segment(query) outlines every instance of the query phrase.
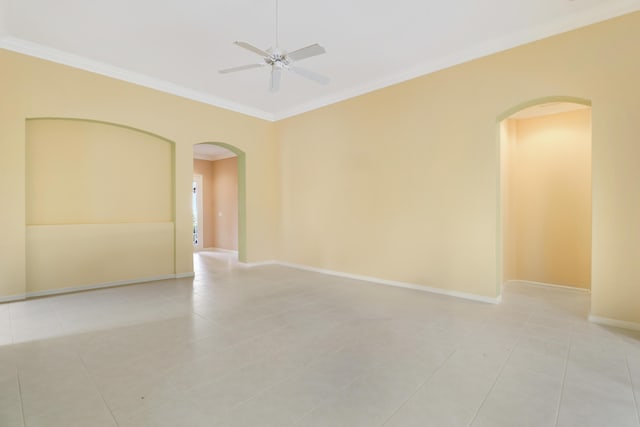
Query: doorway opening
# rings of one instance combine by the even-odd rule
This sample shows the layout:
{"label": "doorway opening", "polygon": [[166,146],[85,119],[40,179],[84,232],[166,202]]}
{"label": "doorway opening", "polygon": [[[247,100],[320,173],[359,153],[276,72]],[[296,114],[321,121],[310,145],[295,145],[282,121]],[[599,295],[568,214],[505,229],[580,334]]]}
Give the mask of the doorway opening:
{"label": "doorway opening", "polygon": [[192,185],[192,211],[193,245],[196,250],[200,250],[203,249],[204,222],[203,207],[203,195],[202,191],[203,187],[203,177],[199,174],[194,174]]}
{"label": "doorway opening", "polygon": [[591,105],[588,100],[561,97],[533,101],[510,110],[499,118],[500,147],[499,222],[498,293],[503,284],[513,281],[591,291],[591,271]]}
{"label": "doorway opening", "polygon": [[194,176],[201,176],[201,197],[202,217],[198,224],[198,229],[201,249],[205,250],[228,253],[242,262],[246,260],[245,246],[246,242],[245,184],[245,170],[244,153],[236,148],[227,144],[219,143],[202,143],[194,145]]}

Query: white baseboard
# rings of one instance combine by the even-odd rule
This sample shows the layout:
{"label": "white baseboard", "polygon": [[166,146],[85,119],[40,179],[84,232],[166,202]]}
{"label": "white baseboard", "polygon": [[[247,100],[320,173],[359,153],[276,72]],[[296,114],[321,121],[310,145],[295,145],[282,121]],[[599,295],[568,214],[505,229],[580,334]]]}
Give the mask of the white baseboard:
{"label": "white baseboard", "polygon": [[195,273],[193,272],[186,272],[182,273],[179,273],[175,274],[172,278],[180,279],[181,278],[190,278],[195,276]]}
{"label": "white baseboard", "polygon": [[619,320],[591,315],[590,314],[588,318],[590,322],[595,323],[601,325],[608,326],[637,331],[640,331],[640,323]]}
{"label": "white baseboard", "polygon": [[22,301],[26,299],[26,295],[22,294],[21,295],[17,295],[5,297],[0,297],[0,303],[5,303],[18,301]]}
{"label": "white baseboard", "polygon": [[271,260],[271,261],[251,262],[252,263],[244,262],[239,262],[238,265],[243,267],[250,268],[272,265],[280,265],[281,263]]}
{"label": "white baseboard", "polygon": [[539,282],[524,280],[519,280],[515,279],[513,280],[508,280],[507,283],[515,283],[515,282],[524,284],[532,286],[543,287],[556,288],[560,289],[573,291],[585,293],[591,293],[590,289],[581,288],[564,285],[553,284],[547,283]]}
{"label": "white baseboard", "polygon": [[235,250],[225,249],[223,248],[211,247],[209,248],[204,248],[203,250],[211,251],[215,251],[220,252],[233,254],[237,255],[239,251]]}
{"label": "white baseboard", "polygon": [[[82,291],[93,290],[105,288],[123,286],[148,282],[182,278],[194,277],[194,272],[187,272],[185,273],[172,274],[148,277],[130,280],[115,281],[89,285],[79,286],[57,289],[43,291],[29,292],[25,294],[24,298],[17,298],[12,300],[22,300],[26,298],[30,298],[47,296],[70,293]],[[4,300],[0,298],[0,302],[4,302]]]}
{"label": "white baseboard", "polygon": [[315,272],[329,275],[389,286],[412,289],[431,293],[455,297],[480,302],[494,304],[498,304],[503,300],[501,295],[494,298],[462,292],[426,286],[404,282],[382,279],[374,277],[347,273],[297,264],[282,262],[275,262],[275,264],[297,269]]}

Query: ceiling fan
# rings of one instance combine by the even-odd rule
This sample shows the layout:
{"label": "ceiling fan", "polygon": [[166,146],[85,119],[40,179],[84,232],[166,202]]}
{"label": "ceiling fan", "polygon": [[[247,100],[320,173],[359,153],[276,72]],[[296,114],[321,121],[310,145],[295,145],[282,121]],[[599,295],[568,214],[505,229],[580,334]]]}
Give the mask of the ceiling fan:
{"label": "ceiling fan", "polygon": [[219,73],[225,74],[250,69],[259,68],[267,66],[271,66],[270,91],[275,92],[279,91],[282,70],[287,70],[323,85],[328,84],[330,79],[313,71],[293,65],[296,62],[308,58],[326,53],[325,49],[317,43],[289,52],[279,48],[278,31],[278,0],[276,0],[276,43],[275,48],[271,48],[263,50],[243,41],[234,41],[236,45],[255,53],[263,57],[261,62],[230,68],[219,70]]}

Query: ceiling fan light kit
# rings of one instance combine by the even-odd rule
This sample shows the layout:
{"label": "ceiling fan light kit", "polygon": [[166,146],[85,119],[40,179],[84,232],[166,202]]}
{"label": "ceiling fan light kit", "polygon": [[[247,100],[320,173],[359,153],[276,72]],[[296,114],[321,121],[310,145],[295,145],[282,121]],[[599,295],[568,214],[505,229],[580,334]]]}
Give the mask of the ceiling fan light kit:
{"label": "ceiling fan light kit", "polygon": [[276,92],[279,90],[282,70],[288,70],[300,76],[324,85],[328,84],[330,80],[328,77],[321,75],[310,70],[293,65],[292,63],[308,58],[326,53],[325,49],[317,43],[289,52],[279,49],[278,30],[278,0],[276,0],[276,47],[263,50],[253,45],[243,41],[234,41],[236,45],[252,52],[262,57],[262,61],[258,63],[250,64],[219,70],[219,73],[225,74],[240,71],[268,66],[271,66],[271,75],[269,88],[271,92]]}

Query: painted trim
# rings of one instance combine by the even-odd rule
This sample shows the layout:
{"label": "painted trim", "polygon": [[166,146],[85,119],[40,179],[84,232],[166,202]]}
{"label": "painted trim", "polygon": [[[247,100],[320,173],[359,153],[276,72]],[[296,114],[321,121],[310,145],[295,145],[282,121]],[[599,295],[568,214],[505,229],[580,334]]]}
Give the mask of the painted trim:
{"label": "painted trim", "polygon": [[498,124],[504,120],[507,119],[516,113],[527,108],[543,104],[561,102],[578,104],[590,107],[592,106],[592,101],[585,98],[557,95],[559,96],[551,96],[534,99],[520,104],[510,108],[503,112],[502,114],[498,115],[496,120]]}
{"label": "painted trim", "polygon": [[297,264],[282,262],[276,262],[276,264],[287,267],[329,275],[383,285],[404,288],[460,298],[463,299],[492,304],[499,304],[502,300],[501,294],[494,298],[456,291],[397,281],[382,279],[374,277],[347,273]]}
{"label": "painted trim", "polygon": [[246,262],[247,254],[247,249],[246,240],[247,240],[246,211],[246,155],[244,151],[232,145],[221,142],[215,142],[205,141],[203,142],[194,143],[193,145],[202,144],[209,144],[219,146],[233,152],[237,157],[237,164],[238,176],[237,180],[238,190],[238,260],[241,262]]}
{"label": "painted trim", "polygon": [[225,249],[223,248],[212,247],[210,248],[205,248],[201,251],[210,251],[226,253],[233,254],[238,254],[238,251],[236,250]]}
{"label": "painted trim", "polygon": [[513,280],[508,280],[507,283],[521,283],[529,286],[542,287],[553,288],[561,290],[566,290],[578,292],[583,293],[592,294],[590,289],[574,287],[565,285],[554,284],[524,280],[519,280],[515,279]]}
{"label": "painted trim", "polygon": [[0,297],[0,304],[26,300],[26,295],[22,294],[21,295],[17,295],[5,297]]}
{"label": "painted trim", "polygon": [[282,265],[279,262],[271,260],[272,261],[251,262],[252,263],[244,262],[239,262],[238,265],[245,268],[252,268],[265,266],[276,265]]}
{"label": "painted trim", "polygon": [[596,316],[589,314],[588,320],[593,323],[601,325],[625,329],[637,331],[640,331],[640,323],[634,322],[625,321],[614,319]]}
{"label": "painted trim", "polygon": [[101,283],[99,284],[87,285],[50,290],[44,291],[28,292],[24,295],[29,298],[64,294],[106,288],[124,286],[134,284],[144,283],[171,279],[175,279],[177,275],[173,274],[163,275],[130,280],[125,280]]}
{"label": "painted trim", "polygon": [[274,121],[274,115],[265,111],[247,106],[227,99],[192,89],[147,75],[111,65],[50,47],[11,36],[0,38],[0,48],[64,65],[109,77],[187,99],[269,121]]}
{"label": "painted trim", "polygon": [[269,112],[238,103],[143,74],[114,66],[11,36],[0,38],[0,48],[43,59],[128,82],[206,104],[273,122],[314,110],[428,74],[476,59],[549,37],[637,11],[639,6],[635,0],[622,2],[605,2],[597,6],[566,17],[541,24],[532,28],[519,29],[510,34],[487,41],[480,41],[473,46],[456,51],[439,58],[426,61],[404,71],[397,73],[305,103],[296,105],[288,109],[274,112]]}
{"label": "painted trim", "polygon": [[176,273],[174,278],[178,279],[185,278],[190,278],[195,277],[195,273],[193,272],[185,272],[183,273]]}

